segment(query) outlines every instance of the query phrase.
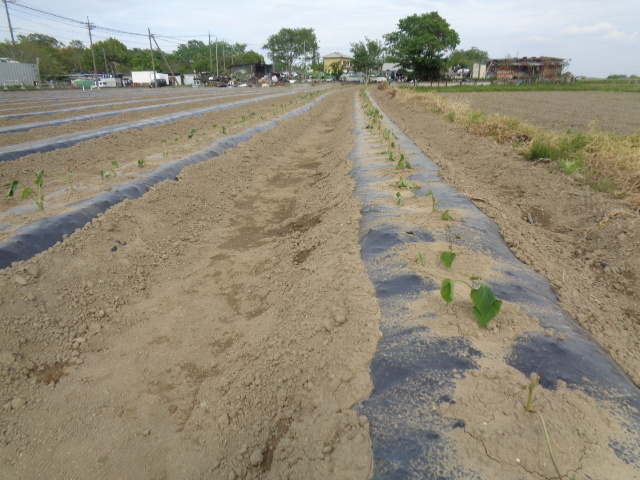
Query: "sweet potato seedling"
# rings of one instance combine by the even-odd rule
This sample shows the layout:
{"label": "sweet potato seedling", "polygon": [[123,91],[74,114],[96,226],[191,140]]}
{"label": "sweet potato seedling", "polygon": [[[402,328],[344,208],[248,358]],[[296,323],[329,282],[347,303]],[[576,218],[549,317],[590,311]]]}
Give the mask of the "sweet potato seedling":
{"label": "sweet potato seedling", "polygon": [[401,207],[403,206],[403,198],[400,191],[396,193],[397,201],[397,205]]}
{"label": "sweet potato seedling", "polygon": [[448,251],[440,253],[440,259],[444,266],[448,269],[450,269],[457,255],[453,250],[453,243],[454,239],[460,239],[459,235],[454,237],[449,236],[449,246]]}
{"label": "sweet potato seedling", "polygon": [[54,174],[53,176],[61,180],[66,183],[70,190],[75,191],[75,189],[73,183],[73,173],[70,169],[69,171],[68,169],[66,177],[60,176]]}
{"label": "sweet potato seedling", "polygon": [[396,183],[396,187],[399,188],[405,188],[411,190],[417,188],[416,185],[407,180],[406,180],[402,177],[400,177],[400,180]]}
{"label": "sweet potato seedling", "polygon": [[[480,280],[479,277],[470,277],[471,284],[461,280],[456,281],[466,284],[471,290],[470,295],[473,305],[473,313],[481,329],[485,328],[491,320],[497,316],[501,308],[503,302],[495,297],[490,287],[486,284],[474,285],[477,280]],[[441,287],[441,296],[447,304],[453,302],[454,298],[455,281],[449,278],[445,278],[442,282]]]}
{"label": "sweet potato seedling", "polygon": [[449,210],[448,209],[444,211],[443,211],[441,216],[442,220],[449,221],[451,221],[455,219],[449,214]]}
{"label": "sweet potato seedling", "polygon": [[137,161],[137,166],[141,168],[142,167],[145,165],[146,161],[145,159],[141,157]]}
{"label": "sweet potato seedling", "polygon": [[420,265],[425,265],[425,261],[423,256],[420,251],[419,251],[416,259],[416,263],[417,263]]}
{"label": "sweet potato seedling", "polygon": [[14,197],[15,192],[18,187],[22,187],[21,200],[28,198],[32,200],[39,210],[44,210],[44,194],[42,193],[42,189],[44,170],[41,170],[35,173],[35,178],[33,181],[36,187],[34,188],[28,187],[18,180],[13,180],[9,190],[6,196],[9,197]]}
{"label": "sweet potato seedling", "polygon": [[401,154],[397,164],[396,169],[401,170],[406,168],[408,169],[412,169],[412,167],[408,160],[406,160],[405,156],[402,152]]}

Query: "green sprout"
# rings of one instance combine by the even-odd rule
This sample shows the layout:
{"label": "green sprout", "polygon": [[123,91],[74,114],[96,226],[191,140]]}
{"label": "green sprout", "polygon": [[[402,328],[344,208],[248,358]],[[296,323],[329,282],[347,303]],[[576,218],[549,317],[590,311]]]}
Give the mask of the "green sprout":
{"label": "green sprout", "polygon": [[35,188],[28,187],[18,180],[13,180],[6,197],[14,197],[16,190],[19,186],[22,187],[21,200],[28,198],[32,200],[39,210],[44,210],[44,194],[42,193],[42,189],[44,170],[41,170],[35,173],[35,178],[33,181],[36,187]]}

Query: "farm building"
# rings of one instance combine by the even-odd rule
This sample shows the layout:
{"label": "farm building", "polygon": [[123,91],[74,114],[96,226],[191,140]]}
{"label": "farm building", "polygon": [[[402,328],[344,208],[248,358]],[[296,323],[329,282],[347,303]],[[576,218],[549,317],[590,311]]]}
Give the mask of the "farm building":
{"label": "farm building", "polygon": [[352,63],[353,58],[338,52],[335,52],[330,54],[323,57],[324,72],[329,72],[330,65],[336,62],[339,62],[345,72],[350,72],[352,69],[351,61]]}
{"label": "farm building", "polygon": [[37,65],[29,63],[20,63],[12,61],[2,61],[0,64],[0,83],[4,86],[16,85],[29,86],[33,86],[37,84],[40,79]]}
{"label": "farm building", "polygon": [[254,77],[258,79],[262,78],[266,76],[270,76],[274,73],[273,65],[271,64],[253,63],[255,64],[231,65],[230,70],[231,75],[239,75],[243,76]]}
{"label": "farm building", "polygon": [[565,64],[565,60],[561,58],[549,57],[523,57],[519,58],[493,59],[488,63],[486,76],[489,78],[495,78],[501,80],[532,80],[545,79],[549,80],[560,79],[562,76],[562,71]]}

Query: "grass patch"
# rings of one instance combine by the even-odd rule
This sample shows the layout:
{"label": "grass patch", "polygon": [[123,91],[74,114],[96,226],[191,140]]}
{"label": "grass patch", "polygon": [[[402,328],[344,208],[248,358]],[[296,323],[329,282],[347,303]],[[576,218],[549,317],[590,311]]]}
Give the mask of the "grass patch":
{"label": "grass patch", "polygon": [[444,87],[448,93],[471,92],[514,92],[563,91],[592,91],[640,93],[640,83],[614,83],[599,81],[579,81],[581,82],[556,84],[550,83],[543,83],[523,84],[519,85],[513,84],[494,84],[488,85],[476,84],[473,82],[467,82],[460,85],[454,85],[454,82],[449,82],[447,88],[442,81],[440,86],[420,86],[415,88],[415,91],[423,93],[437,91],[441,91]]}
{"label": "grass patch", "polygon": [[625,198],[635,207],[640,206],[640,133],[625,135],[592,129],[587,132],[553,132],[527,123],[518,118],[498,115],[487,115],[480,111],[471,109],[467,104],[457,101],[451,101],[433,91],[422,92],[411,89],[400,89],[397,94],[403,103],[409,104],[445,118],[450,122],[460,124],[474,134],[491,137],[501,144],[511,144],[526,160],[533,161],[544,159],[550,162],[563,172],[583,181],[599,192],[613,193]]}

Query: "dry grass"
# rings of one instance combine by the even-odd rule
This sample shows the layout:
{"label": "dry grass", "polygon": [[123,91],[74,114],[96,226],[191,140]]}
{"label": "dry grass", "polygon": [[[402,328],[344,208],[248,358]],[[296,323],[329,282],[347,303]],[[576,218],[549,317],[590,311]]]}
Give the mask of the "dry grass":
{"label": "dry grass", "polygon": [[435,92],[418,92],[408,89],[398,90],[388,85],[383,88],[399,98],[405,104],[445,118],[451,122],[461,124],[469,131],[477,135],[493,137],[500,144],[512,144],[527,160],[550,159],[563,171],[583,180],[596,190],[614,193],[625,198],[635,208],[640,207],[640,134],[626,136],[610,132],[604,132],[593,129],[586,133],[562,133],[547,131],[542,127],[529,124],[518,118],[497,115],[487,115],[480,111],[471,109],[467,103],[447,99]]}

